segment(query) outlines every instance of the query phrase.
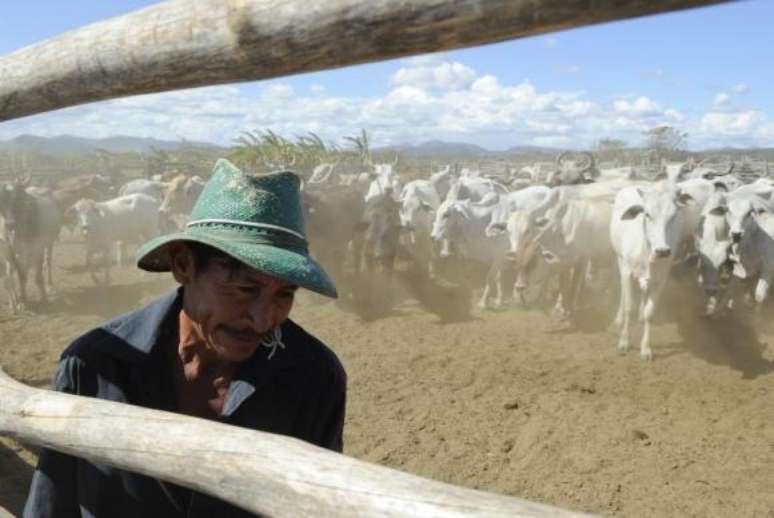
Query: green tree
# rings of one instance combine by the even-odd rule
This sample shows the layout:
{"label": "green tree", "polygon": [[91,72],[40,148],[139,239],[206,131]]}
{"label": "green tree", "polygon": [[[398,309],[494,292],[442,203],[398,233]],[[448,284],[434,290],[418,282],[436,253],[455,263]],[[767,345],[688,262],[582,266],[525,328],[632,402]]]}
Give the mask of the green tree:
{"label": "green tree", "polygon": [[682,150],[688,136],[688,133],[680,131],[671,126],[666,125],[660,126],[644,131],[645,145],[647,149],[655,151],[659,158],[667,158]]}

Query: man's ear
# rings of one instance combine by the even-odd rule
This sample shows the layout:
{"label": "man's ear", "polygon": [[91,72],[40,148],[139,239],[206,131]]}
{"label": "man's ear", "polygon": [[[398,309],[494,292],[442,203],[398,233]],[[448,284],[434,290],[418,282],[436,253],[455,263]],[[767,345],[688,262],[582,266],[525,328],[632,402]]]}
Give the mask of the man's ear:
{"label": "man's ear", "polygon": [[185,243],[179,242],[171,244],[169,252],[171,269],[173,276],[177,282],[184,285],[189,283],[193,280],[195,272],[193,257],[191,250]]}

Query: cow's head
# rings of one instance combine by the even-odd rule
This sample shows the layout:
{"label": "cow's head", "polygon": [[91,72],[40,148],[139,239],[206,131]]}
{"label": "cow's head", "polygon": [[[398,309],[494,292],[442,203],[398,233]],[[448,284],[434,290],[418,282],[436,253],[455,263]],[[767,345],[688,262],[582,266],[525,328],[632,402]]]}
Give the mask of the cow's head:
{"label": "cow's head", "polygon": [[106,229],[102,229],[103,225],[99,222],[105,217],[105,211],[103,207],[93,200],[89,199],[81,199],[73,205],[72,209],[75,213],[77,217],[77,224],[87,236]]}
{"label": "cow's head", "polygon": [[721,274],[730,264],[731,241],[727,219],[728,209],[728,201],[725,193],[715,193],[706,201],[698,228],[696,247],[699,253],[700,282],[707,297],[706,310],[707,315],[713,314],[716,308],[717,297],[720,287]]}
{"label": "cow's head", "polygon": [[443,258],[449,257],[452,252],[452,242],[459,238],[461,221],[469,219],[467,208],[469,204],[469,200],[460,201],[447,199],[440,206],[436,213],[435,219],[431,233],[431,239],[436,242],[440,242],[441,246],[440,255]]}
{"label": "cow's head", "polygon": [[765,214],[770,213],[769,205],[764,201],[756,196],[751,196],[742,198],[737,197],[731,199],[728,203],[727,217],[730,229],[731,239],[738,244],[744,237],[756,224],[756,217]]}
{"label": "cow's head", "polygon": [[678,188],[669,188],[662,191],[656,190],[644,191],[640,189],[635,189],[637,200],[628,207],[620,216],[621,220],[634,220],[641,218],[646,238],[651,251],[650,260],[669,258],[673,252],[673,248],[678,243],[682,231],[683,219],[683,207],[693,199],[688,193],[683,192]]}

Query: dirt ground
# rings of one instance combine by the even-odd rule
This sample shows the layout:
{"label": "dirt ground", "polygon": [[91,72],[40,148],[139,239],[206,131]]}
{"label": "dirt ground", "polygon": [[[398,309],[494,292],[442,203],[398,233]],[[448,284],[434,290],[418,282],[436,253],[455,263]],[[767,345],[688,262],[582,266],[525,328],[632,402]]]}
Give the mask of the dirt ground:
{"label": "dirt ground", "polygon": [[[566,328],[542,311],[514,308],[503,311],[474,311],[472,318],[447,324],[408,298],[386,316],[366,322],[342,304],[327,302],[313,295],[301,294],[292,317],[336,350],[349,374],[348,412],[345,431],[345,454],[443,481],[574,509],[615,516],[774,516],[774,362],[773,327],[758,333],[745,324],[728,319],[711,321],[698,318],[697,302],[685,296],[691,286],[679,282],[668,296],[653,337],[655,360],[643,363],[635,349],[623,356],[615,350],[615,338],[605,330],[610,320],[594,306],[597,296],[586,297],[592,308],[578,327]],[[97,288],[80,266],[83,255],[81,245],[67,240],[59,246],[55,271],[56,293],[48,307],[34,306],[22,316],[11,316],[0,297],[0,364],[12,376],[33,386],[47,386],[59,355],[71,339],[109,317],[140,306],[173,285],[165,274],[145,274],[129,266],[115,270],[112,288]],[[22,507],[35,459],[34,450],[7,439],[0,439],[0,507],[18,515]]]}

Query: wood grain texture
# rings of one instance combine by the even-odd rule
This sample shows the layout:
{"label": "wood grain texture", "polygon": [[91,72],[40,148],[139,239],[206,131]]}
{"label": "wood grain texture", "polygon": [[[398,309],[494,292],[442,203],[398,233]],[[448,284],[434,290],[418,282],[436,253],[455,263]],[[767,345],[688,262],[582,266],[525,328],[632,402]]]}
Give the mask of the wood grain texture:
{"label": "wood grain texture", "polygon": [[434,481],[340,455],[293,438],[254,431],[196,418],[107,401],[70,395],[28,387],[13,380],[0,370],[0,433],[31,443],[176,483],[231,502],[246,510],[272,517],[454,516],[580,516],[575,513],[510,497],[467,489]]}
{"label": "wood grain texture", "polygon": [[586,25],[724,2],[728,0],[327,0],[318,2],[306,0],[171,0],[133,13],[91,25],[17,51],[0,59],[0,121],[94,101],[132,95],[208,85],[257,80],[429,52],[484,44]]}

